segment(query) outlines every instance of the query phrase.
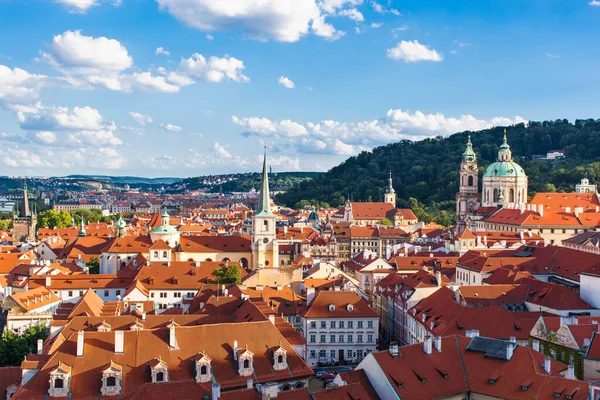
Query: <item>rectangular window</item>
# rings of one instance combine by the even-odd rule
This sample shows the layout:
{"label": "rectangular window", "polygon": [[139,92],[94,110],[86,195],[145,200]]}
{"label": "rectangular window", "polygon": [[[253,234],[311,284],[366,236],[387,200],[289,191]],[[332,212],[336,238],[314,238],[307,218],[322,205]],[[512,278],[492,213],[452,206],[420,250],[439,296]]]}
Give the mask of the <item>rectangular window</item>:
{"label": "rectangular window", "polygon": [[373,335],[369,334],[367,337],[367,341],[368,343],[372,343],[373,341]]}
{"label": "rectangular window", "polygon": [[323,343],[326,341],[326,336],[324,335],[320,335],[320,342]]}
{"label": "rectangular window", "polygon": [[362,327],[363,329],[363,321],[358,321],[357,324],[357,328],[361,329]]}
{"label": "rectangular window", "polygon": [[357,350],[357,356],[358,360],[362,360],[363,358],[363,350]]}
{"label": "rectangular window", "polygon": [[109,291],[107,290],[104,291],[104,296],[107,297],[109,296]]}
{"label": "rectangular window", "polygon": [[336,357],[336,350],[330,350],[330,357],[333,359],[337,358]]}
{"label": "rectangular window", "polygon": [[73,291],[68,291],[68,296],[71,297],[73,296]]}
{"label": "rectangular window", "polygon": [[347,334],[348,343],[352,343],[353,341],[353,335],[349,334],[348,336]]}
{"label": "rectangular window", "polygon": [[348,328],[352,329],[353,327],[353,321],[348,321]]}
{"label": "rectangular window", "polygon": [[335,343],[336,336],[334,335],[330,335],[330,343]]}
{"label": "rectangular window", "polygon": [[322,329],[325,329],[326,327],[326,321],[321,321],[321,325],[320,323]]}
{"label": "rectangular window", "polygon": [[316,356],[316,351],[314,350],[310,350],[310,358],[315,358]]}
{"label": "rectangular window", "polygon": [[310,341],[311,343],[315,343],[316,341],[316,335],[310,335]]}
{"label": "rectangular window", "polygon": [[373,328],[373,321],[368,321],[367,326],[369,328]]}
{"label": "rectangular window", "polygon": [[340,334],[338,338],[339,342],[342,343],[344,342],[344,335]]}
{"label": "rectangular window", "polygon": [[348,351],[347,349],[347,358],[350,358],[350,360],[353,356],[353,352],[350,348]]}
{"label": "rectangular window", "polygon": [[83,296],[84,294],[84,292],[80,290],[79,292],[79,296]]}
{"label": "rectangular window", "polygon": [[330,321],[330,328],[336,328],[336,322],[337,321],[334,320]]}
{"label": "rectangular window", "polygon": [[319,357],[324,358],[326,357],[326,350],[322,349],[323,350],[319,350]]}
{"label": "rectangular window", "polygon": [[345,324],[344,321],[339,321],[339,328],[343,329]]}
{"label": "rectangular window", "polygon": [[316,329],[316,321],[311,321],[310,324],[310,328],[315,329]]}
{"label": "rectangular window", "polygon": [[363,335],[359,334],[357,336],[357,343],[362,343],[363,341]]}
{"label": "rectangular window", "polygon": [[116,290],[116,296],[120,296],[121,294],[121,290]]}
{"label": "rectangular window", "polygon": [[150,297],[150,298],[154,298],[155,297],[153,292],[152,294],[151,292]]}

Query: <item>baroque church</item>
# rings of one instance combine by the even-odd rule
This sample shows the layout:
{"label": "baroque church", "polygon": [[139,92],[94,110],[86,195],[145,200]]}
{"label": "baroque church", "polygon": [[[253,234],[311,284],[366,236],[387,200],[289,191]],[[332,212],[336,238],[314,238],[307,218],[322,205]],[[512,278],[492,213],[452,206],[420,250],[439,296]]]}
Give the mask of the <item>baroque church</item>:
{"label": "baroque church", "polygon": [[497,160],[488,166],[483,174],[481,194],[479,193],[478,182],[479,173],[476,155],[469,136],[466,148],[462,156],[460,172],[459,190],[456,196],[456,224],[458,232],[462,232],[469,224],[469,220],[478,219],[478,215],[490,209],[508,206],[512,208],[517,208],[527,203],[528,179],[522,167],[514,161],[510,147],[507,142],[506,130],[505,128],[503,142],[499,150]]}

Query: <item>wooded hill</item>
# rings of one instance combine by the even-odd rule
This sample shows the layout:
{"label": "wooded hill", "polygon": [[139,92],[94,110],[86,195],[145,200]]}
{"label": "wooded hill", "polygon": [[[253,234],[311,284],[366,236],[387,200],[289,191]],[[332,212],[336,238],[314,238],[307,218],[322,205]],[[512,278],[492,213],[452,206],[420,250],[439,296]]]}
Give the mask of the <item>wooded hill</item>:
{"label": "wooded hill", "polygon": [[[430,219],[441,220],[445,223],[452,218],[455,206],[455,196],[458,189],[459,167],[469,133],[478,157],[480,177],[490,163],[496,160],[499,147],[502,142],[503,126],[475,132],[461,132],[447,137],[438,137],[415,141],[406,140],[379,147],[352,157],[317,178],[302,183],[275,198],[277,203],[289,206],[301,206],[308,202],[320,204],[326,203],[335,207],[342,206],[348,196],[355,201],[382,201],[387,185],[389,170],[393,175],[393,184],[401,207],[414,206],[417,198],[420,207],[431,215]],[[560,191],[571,192],[586,172],[592,182],[600,181],[600,120],[577,120],[573,123],[566,120],[534,122],[507,127],[507,136],[514,158],[525,170],[529,178],[529,195],[542,191]],[[533,159],[534,155],[544,155],[551,150],[564,150],[566,158],[562,160],[545,160]]]}

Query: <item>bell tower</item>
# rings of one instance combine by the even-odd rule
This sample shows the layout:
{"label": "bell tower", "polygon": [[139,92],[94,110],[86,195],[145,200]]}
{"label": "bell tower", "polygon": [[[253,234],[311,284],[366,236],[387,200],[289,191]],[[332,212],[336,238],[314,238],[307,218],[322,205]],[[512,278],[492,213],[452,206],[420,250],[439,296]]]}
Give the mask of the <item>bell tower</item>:
{"label": "bell tower", "polygon": [[278,259],[279,253],[278,242],[276,238],[276,216],[271,210],[267,163],[267,153],[265,148],[261,186],[260,188],[258,208],[252,219],[252,231],[251,236],[252,242],[251,246],[252,252],[252,269],[265,268],[275,268],[279,267]]}
{"label": "bell tower", "polygon": [[478,173],[477,158],[472,146],[470,135],[469,134],[467,145],[462,157],[460,172],[459,190],[456,196],[456,221],[457,231],[462,232],[466,227],[466,221],[469,215],[474,213],[480,206],[480,201],[478,191]]}
{"label": "bell tower", "polygon": [[392,176],[392,172],[390,169],[389,176],[389,183],[388,187],[384,196],[384,202],[387,203],[392,204],[395,208],[396,206],[396,195],[395,191],[393,187]]}

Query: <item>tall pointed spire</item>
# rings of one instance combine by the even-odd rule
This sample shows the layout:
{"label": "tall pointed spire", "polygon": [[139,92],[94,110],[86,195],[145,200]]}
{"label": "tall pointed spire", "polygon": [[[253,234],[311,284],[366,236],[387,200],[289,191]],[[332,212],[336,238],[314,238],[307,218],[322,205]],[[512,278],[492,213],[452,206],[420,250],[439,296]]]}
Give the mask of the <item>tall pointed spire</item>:
{"label": "tall pointed spire", "polygon": [[264,215],[271,216],[274,214],[271,212],[270,205],[271,201],[270,198],[267,163],[267,149],[265,145],[262,176],[261,187],[260,187],[258,208],[256,215]]}
{"label": "tall pointed spire", "polygon": [[393,187],[392,172],[390,169],[389,174],[389,185],[386,193],[395,193],[395,191]]}
{"label": "tall pointed spire", "polygon": [[85,237],[86,235],[85,225],[83,217],[81,219],[80,228],[78,234],[79,237]]}
{"label": "tall pointed spire", "polygon": [[463,160],[469,162],[475,162],[476,160],[476,155],[473,149],[470,134],[468,136],[468,140],[466,148],[463,154]]}
{"label": "tall pointed spire", "polygon": [[31,214],[29,206],[28,199],[27,184],[25,180],[24,185],[23,197],[22,208],[23,208],[22,213],[24,213],[20,216],[27,217],[31,216]]}

